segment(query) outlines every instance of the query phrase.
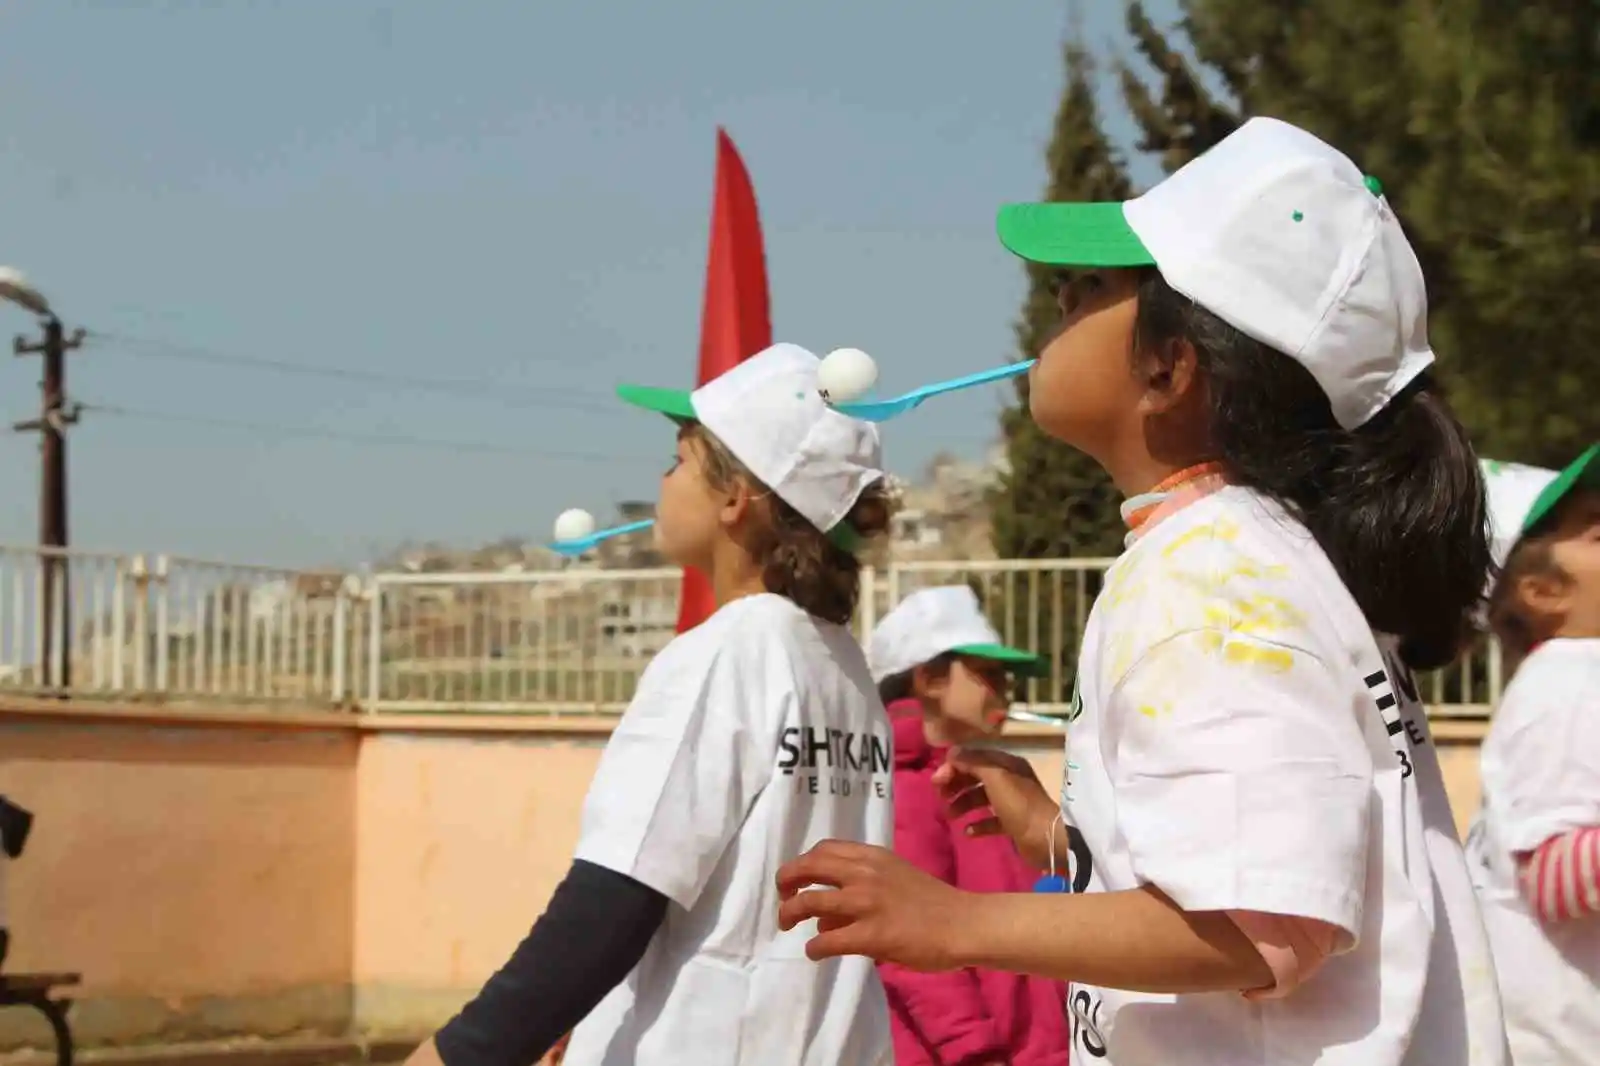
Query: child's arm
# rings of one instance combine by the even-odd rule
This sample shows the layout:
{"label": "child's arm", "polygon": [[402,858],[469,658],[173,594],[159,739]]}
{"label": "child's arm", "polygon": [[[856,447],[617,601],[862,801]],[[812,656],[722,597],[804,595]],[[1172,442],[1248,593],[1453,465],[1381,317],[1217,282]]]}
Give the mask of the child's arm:
{"label": "child's arm", "polygon": [[418,1052],[411,1066],[431,1066],[430,1053],[448,1066],[530,1066],[590,1012],[637,964],[665,917],[669,901],[691,910],[754,799],[770,778],[773,752],[757,745],[740,710],[747,702],[738,688],[743,650],[729,642],[703,663],[675,657],[676,642],[652,660],[629,707],[613,731],[586,795],[575,862],[547,909],[509,961],[466,1008]]}
{"label": "child's arm", "polygon": [[1185,912],[1155,888],[1077,895],[1020,893],[990,894],[964,892],[930,877],[885,849],[844,841],[825,841],[779,870],[780,926],[787,929],[814,918],[823,930],[808,943],[807,954],[814,959],[859,954],[925,971],[978,967],[1152,993],[1243,991],[1272,983],[1271,970],[1229,916],[1218,912]]}
{"label": "child's arm", "polygon": [[1541,922],[1558,923],[1600,914],[1600,827],[1590,826],[1570,830],[1548,839],[1535,850],[1519,856],[1519,884],[1525,899]]}
{"label": "child's arm", "polygon": [[985,966],[1098,985],[1150,992],[1253,991],[1277,986],[1276,976],[1231,915],[1240,911],[1312,920],[1334,928],[1333,953],[1349,947],[1359,929],[1367,867],[1373,757],[1341,671],[1302,647],[1246,637],[1228,628],[1178,632],[1151,649],[1129,670],[1098,715],[1098,748],[1115,800],[1115,829],[1123,845],[1128,878],[1143,888],[1081,895],[963,895],[933,883],[915,900],[904,872],[883,870],[884,855],[855,859],[874,868],[852,871],[849,863],[816,865],[817,850],[780,871],[780,887],[796,890],[808,883],[837,886],[839,891],[802,892],[782,904],[784,922],[820,915],[829,919],[810,949],[818,956],[857,952],[920,967]]}
{"label": "child's arm", "polygon": [[971,896],[971,920],[961,924],[957,940],[958,952],[966,965],[986,967],[1099,986],[1154,993],[1190,993],[1249,990],[1273,984],[1273,975],[1263,958],[1230,917],[1220,912],[1183,912],[1157,889],[1148,886],[1137,890],[1069,896],[1049,894],[1000,894]]}
{"label": "child's arm", "polygon": [[[1002,1062],[1006,1050],[989,1016],[975,975],[968,969],[928,974],[889,964],[879,970],[895,1017],[915,1032],[923,1043],[939,1052],[939,1062],[984,1064]],[[955,883],[956,859],[950,836],[951,826],[940,810],[939,800],[928,780],[896,781],[894,850],[909,862],[945,883]]]}
{"label": "child's arm", "polygon": [[565,1037],[638,963],[666,914],[666,897],[618,873],[578,860],[556,891],[549,906],[506,963],[488,981],[478,995],[413,1056],[409,1066],[432,1066],[435,1059],[447,1066],[530,1066]]}

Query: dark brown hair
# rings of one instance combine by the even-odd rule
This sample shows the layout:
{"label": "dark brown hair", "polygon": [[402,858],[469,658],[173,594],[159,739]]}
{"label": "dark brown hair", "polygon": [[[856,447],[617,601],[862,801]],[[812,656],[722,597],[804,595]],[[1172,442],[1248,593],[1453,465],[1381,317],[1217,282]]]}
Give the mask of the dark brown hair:
{"label": "dark brown hair", "polygon": [[1415,670],[1434,669],[1453,661],[1471,639],[1491,561],[1486,528],[1485,489],[1479,464],[1466,433],[1427,373],[1420,375],[1375,416],[1352,431],[1340,426],[1320,385],[1299,362],[1247,336],[1172,288],[1151,268],[1140,276],[1135,336],[1140,354],[1161,352],[1168,342],[1182,339],[1193,346],[1210,395],[1210,438],[1231,479],[1276,501],[1306,525],[1375,630],[1399,637],[1402,659]]}
{"label": "dark brown hair", "polygon": [[[910,669],[883,679],[878,686],[881,701],[886,705],[915,696],[915,674],[917,667]],[[944,677],[949,671],[956,656],[952,651],[940,655],[922,665],[936,678]]]}
{"label": "dark brown hair", "polygon": [[[851,623],[859,597],[861,560],[840,547],[769,489],[760,495],[759,505],[762,520],[751,524],[744,546],[753,558],[761,562],[764,587],[772,593],[783,596],[813,616],[841,625]],[[755,487],[762,484],[708,431],[696,423],[686,426],[681,436],[699,447],[706,482],[720,492],[741,480]],[[893,512],[893,498],[888,485],[882,479],[865,488],[844,520],[864,542],[887,532]]]}

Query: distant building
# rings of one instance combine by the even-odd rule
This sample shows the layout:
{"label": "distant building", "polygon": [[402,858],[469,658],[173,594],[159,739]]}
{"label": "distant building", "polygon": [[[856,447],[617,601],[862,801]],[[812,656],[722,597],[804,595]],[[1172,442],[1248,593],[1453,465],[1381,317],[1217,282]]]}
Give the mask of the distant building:
{"label": "distant building", "polygon": [[898,482],[901,504],[891,527],[890,557],[905,560],[939,559],[966,560],[994,558],[991,535],[989,497],[1005,467],[1004,448],[994,447],[982,461],[962,460],[948,454],[937,455],[929,464],[920,482]]}

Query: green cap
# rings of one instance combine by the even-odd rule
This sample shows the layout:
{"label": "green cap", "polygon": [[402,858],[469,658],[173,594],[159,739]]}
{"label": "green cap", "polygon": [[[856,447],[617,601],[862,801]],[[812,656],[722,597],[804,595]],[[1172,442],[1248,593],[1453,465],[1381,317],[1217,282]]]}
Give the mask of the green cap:
{"label": "green cap", "polygon": [[676,421],[682,422],[695,421],[697,417],[688,391],[633,385],[619,385],[616,390],[619,397],[624,401],[635,406],[662,414]]}
{"label": "green cap", "polygon": [[1574,491],[1581,488],[1600,488],[1600,442],[1592,445],[1561,471],[1539,495],[1532,504],[1523,523],[1522,534],[1526,535],[1547,519],[1560,503]]}
{"label": "green cap", "polygon": [[997,228],[1000,241],[1012,253],[1028,261],[1050,266],[1120,268],[1155,266],[1155,259],[1129,225],[1121,202],[1055,203],[1006,204],[998,211]]}
{"label": "green cap", "polygon": [[1003,665],[1011,672],[1019,676],[1030,677],[1044,676],[1047,672],[1046,664],[1040,656],[1020,649],[1000,644],[969,644],[949,649],[954,654],[993,661]]}

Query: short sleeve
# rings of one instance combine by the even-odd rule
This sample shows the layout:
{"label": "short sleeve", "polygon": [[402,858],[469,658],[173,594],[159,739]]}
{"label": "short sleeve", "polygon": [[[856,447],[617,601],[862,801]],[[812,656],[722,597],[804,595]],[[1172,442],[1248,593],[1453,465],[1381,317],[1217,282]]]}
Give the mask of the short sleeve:
{"label": "short sleeve", "polygon": [[773,693],[758,649],[730,640],[720,648],[703,642],[686,649],[669,647],[653,660],[605,749],[584,803],[576,858],[629,876],[687,909],[693,906],[753,803],[772,776],[776,747],[762,739],[782,714],[773,701],[791,698]]}
{"label": "short sleeve", "polygon": [[1254,911],[1323,921],[1343,931],[1345,948],[1358,933],[1365,884],[1373,776],[1372,761],[1348,692],[1333,669],[1309,650],[1219,629],[1183,631],[1149,647],[1111,692],[1100,740],[1115,798],[1118,825],[1139,881],[1158,887],[1186,911]]}
{"label": "short sleeve", "polygon": [[1562,669],[1567,663],[1544,664],[1534,657],[1523,666],[1501,707],[1496,712],[1498,735],[1493,737],[1494,757],[1505,772],[1496,775],[1492,796],[1500,845],[1513,854],[1532,852],[1549,839],[1573,830],[1600,824],[1600,731],[1592,722],[1600,685],[1600,671]]}

